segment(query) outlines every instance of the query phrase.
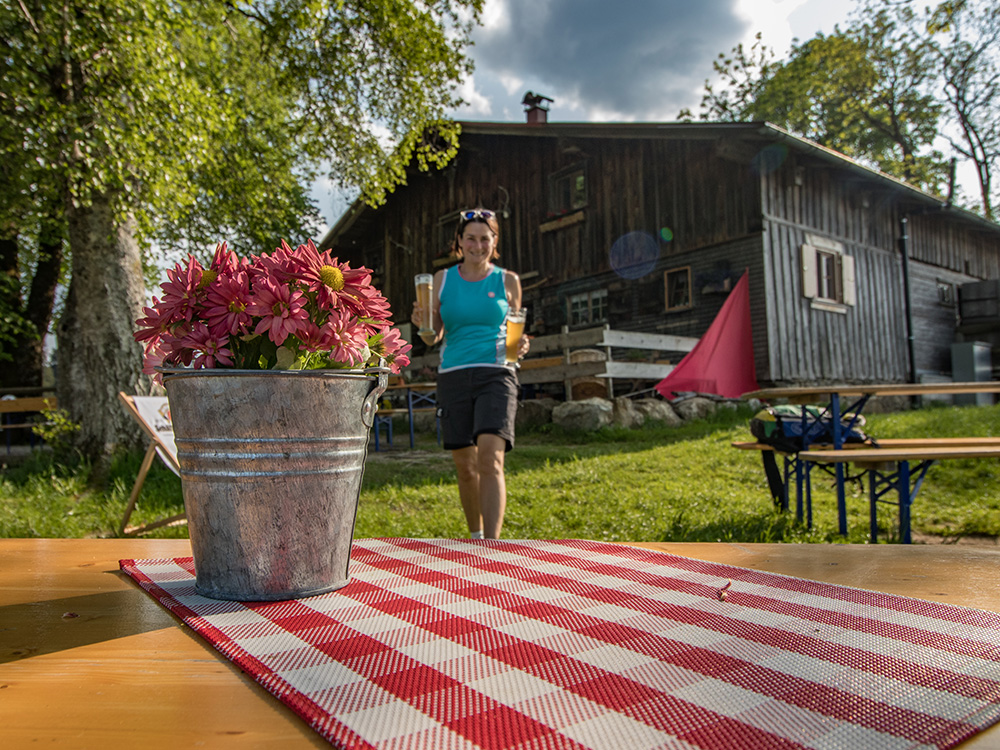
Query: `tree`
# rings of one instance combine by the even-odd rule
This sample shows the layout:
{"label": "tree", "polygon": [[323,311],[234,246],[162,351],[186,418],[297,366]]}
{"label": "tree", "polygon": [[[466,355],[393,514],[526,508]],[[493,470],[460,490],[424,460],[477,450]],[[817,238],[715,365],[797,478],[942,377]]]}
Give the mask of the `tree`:
{"label": "tree", "polygon": [[943,94],[949,105],[949,119],[961,135],[950,139],[952,146],[975,166],[980,192],[982,213],[988,218],[993,218],[993,174],[1000,155],[1000,7],[994,1],[953,0],[941,3],[930,13],[926,21],[926,28],[934,38],[934,49],[941,67]]}
{"label": "tree", "polygon": [[[58,326],[59,399],[82,426],[79,446],[86,455],[97,459],[134,433],[116,398],[117,391],[142,392],[141,351],[132,339],[133,324],[145,300],[141,245],[154,238],[186,248],[223,238],[255,243],[254,252],[269,251],[282,236],[300,233],[316,210],[306,200],[305,183],[319,158],[329,160],[339,180],[362,187],[373,202],[405,179],[404,167],[413,157],[424,168],[445,163],[456,151],[457,127],[440,123],[435,141],[423,139],[448,109],[458,105],[454,86],[470,65],[465,52],[483,0],[285,0],[281,2],[201,0],[66,0],[57,4],[31,0],[0,6],[0,38],[5,83],[0,98],[0,160],[9,161],[13,180],[0,185],[0,217],[6,238],[40,238],[45,221],[62,229],[70,250],[70,280],[64,311]],[[51,206],[38,197],[52,195]]]}
{"label": "tree", "polygon": [[724,86],[718,90],[706,83],[701,119],[766,120],[929,190],[937,189],[948,170],[941,154],[932,149],[942,106],[926,91],[931,70],[931,49],[925,40],[918,39],[888,11],[883,9],[855,20],[845,31],[838,27],[832,35],[819,34],[802,44],[794,43],[786,61],[774,62],[772,53],[757,42],[747,55],[739,45],[730,56],[720,56],[714,67]]}

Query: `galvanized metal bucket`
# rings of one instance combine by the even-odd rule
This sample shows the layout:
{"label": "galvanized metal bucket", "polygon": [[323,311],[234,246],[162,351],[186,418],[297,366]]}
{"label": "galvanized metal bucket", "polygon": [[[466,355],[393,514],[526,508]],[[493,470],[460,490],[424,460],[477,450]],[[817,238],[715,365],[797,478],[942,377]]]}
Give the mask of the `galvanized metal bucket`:
{"label": "galvanized metal bucket", "polygon": [[256,371],[244,370],[164,370],[194,560],[197,593],[212,598],[243,601],[269,601],[301,598],[337,589],[348,583],[350,554],[369,435],[378,399],[387,385],[387,368],[364,370]]}

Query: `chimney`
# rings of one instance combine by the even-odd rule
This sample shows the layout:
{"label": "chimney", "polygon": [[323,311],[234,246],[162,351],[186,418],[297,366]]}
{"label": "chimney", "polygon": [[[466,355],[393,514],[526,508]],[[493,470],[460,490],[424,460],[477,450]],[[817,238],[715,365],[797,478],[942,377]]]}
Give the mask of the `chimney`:
{"label": "chimney", "polygon": [[522,100],[522,105],[524,105],[528,124],[545,124],[547,121],[547,116],[548,108],[544,102],[554,102],[551,98],[528,91]]}

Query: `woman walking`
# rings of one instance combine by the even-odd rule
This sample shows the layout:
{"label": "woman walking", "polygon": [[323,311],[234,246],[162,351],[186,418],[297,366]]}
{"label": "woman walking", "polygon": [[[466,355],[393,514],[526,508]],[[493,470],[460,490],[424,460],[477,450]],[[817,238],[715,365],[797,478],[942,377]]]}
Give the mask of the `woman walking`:
{"label": "woman walking", "polygon": [[[438,414],[441,420],[444,449],[451,450],[457,471],[460,498],[472,538],[499,539],[507,500],[503,458],[513,447],[518,388],[514,365],[506,362],[506,317],[509,309],[521,309],[522,294],[519,276],[496,265],[499,227],[495,213],[479,208],[462,212],[453,247],[461,263],[436,273],[433,284],[432,317],[433,333],[421,337],[429,346],[443,339],[437,382]],[[527,336],[520,337],[519,357],[523,357],[529,346]],[[415,302],[412,321],[417,325],[423,309]]]}

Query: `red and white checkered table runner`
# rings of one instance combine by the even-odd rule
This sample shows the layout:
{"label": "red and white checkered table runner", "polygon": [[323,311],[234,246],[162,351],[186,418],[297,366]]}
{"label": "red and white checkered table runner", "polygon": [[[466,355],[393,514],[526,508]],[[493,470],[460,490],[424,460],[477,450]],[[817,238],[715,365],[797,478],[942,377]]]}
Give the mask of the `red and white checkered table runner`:
{"label": "red and white checkered table runner", "polygon": [[142,587],[338,747],[353,748],[765,748],[863,748],[950,747],[1000,720],[1000,615],[688,559],[637,548],[586,541],[505,541],[365,539],[353,543],[350,585],[335,592],[294,601],[263,603],[222,602],[195,595],[192,559],[121,561],[121,565]]}

